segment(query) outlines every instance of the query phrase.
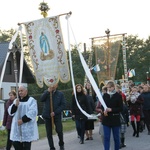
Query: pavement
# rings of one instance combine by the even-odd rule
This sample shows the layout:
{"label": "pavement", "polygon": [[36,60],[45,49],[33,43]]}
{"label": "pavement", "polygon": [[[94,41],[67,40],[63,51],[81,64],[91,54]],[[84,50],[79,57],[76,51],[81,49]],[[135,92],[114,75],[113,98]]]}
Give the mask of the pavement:
{"label": "pavement", "polygon": [[[80,144],[79,142],[79,138],[77,138],[77,134],[76,130],[69,132],[65,132],[64,134],[65,150],[103,150],[103,146],[101,138],[99,134],[99,123],[97,122],[95,122],[95,128],[93,131],[93,140],[85,141],[84,144]],[[141,132],[138,138],[132,136],[133,132],[131,125],[128,128],[127,126],[127,131],[125,137],[126,137],[125,141],[126,147],[121,149],[124,150],[150,150],[150,134],[149,136],[146,128],[143,132]],[[44,138],[37,141],[34,141],[32,144],[32,150],[50,150],[48,144],[47,138]],[[54,135],[53,138],[54,138],[54,142],[56,150],[59,150],[58,142],[58,138],[57,135]],[[13,148],[10,150],[14,150]],[[113,150],[113,148],[111,149]],[[112,141],[113,143],[113,140]]]}
{"label": "pavement", "polygon": [[[95,122],[95,128],[93,131],[93,140],[85,141],[84,144],[80,144],[79,142],[79,138],[77,138],[77,134],[76,130],[70,132],[64,133],[65,150],[103,150],[103,146],[102,142],[101,137],[99,134],[99,123],[97,122]],[[147,129],[146,129],[141,133],[140,134],[138,138],[132,136],[133,132],[131,125],[128,128],[127,126],[126,139],[125,138],[126,147],[121,149],[124,150],[150,150],[150,135],[147,134]],[[32,150],[49,150],[49,148],[48,143],[46,138],[39,140],[32,143]],[[57,135],[54,135],[54,141],[56,150],[59,150],[58,142],[58,138]]]}

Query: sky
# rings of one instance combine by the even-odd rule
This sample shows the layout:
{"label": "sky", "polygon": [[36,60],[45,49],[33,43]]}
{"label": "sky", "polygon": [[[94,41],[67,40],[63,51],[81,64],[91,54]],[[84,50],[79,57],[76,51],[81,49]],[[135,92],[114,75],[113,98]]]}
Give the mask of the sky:
{"label": "sky", "polygon": [[[57,15],[67,13],[71,11],[72,13],[70,18],[70,22],[74,36],[76,41],[74,41],[73,34],[70,35],[71,39],[71,43],[74,44],[75,42],[80,43],[86,43],[87,47],[91,45],[91,37],[97,37],[106,35],[104,31],[108,28],[110,30],[110,34],[118,34],[127,33],[127,35],[137,35],[141,38],[147,38],[150,34],[150,17],[149,0],[44,0],[49,5],[50,9],[48,13],[48,17]],[[44,17],[40,14],[40,10],[38,9],[39,5],[43,0],[0,0],[1,9],[0,10],[0,30],[18,29],[18,23],[41,19]],[[67,43],[67,24],[65,16],[61,16],[61,21],[64,38],[65,43]]]}

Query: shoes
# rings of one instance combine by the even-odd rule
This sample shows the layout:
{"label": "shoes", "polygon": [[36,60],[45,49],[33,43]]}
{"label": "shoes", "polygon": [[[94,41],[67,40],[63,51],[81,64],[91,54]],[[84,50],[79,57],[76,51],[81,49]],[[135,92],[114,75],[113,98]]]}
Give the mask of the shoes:
{"label": "shoes", "polygon": [[55,148],[50,148],[50,150],[55,150]]}
{"label": "shoes", "polygon": [[148,131],[148,135],[150,135],[150,131]]}
{"label": "shoes", "polygon": [[126,144],[122,144],[122,147],[126,147]]}
{"label": "shoes", "polygon": [[84,144],[84,141],[80,141],[80,144]]}
{"label": "shoes", "polygon": [[85,139],[86,141],[89,140],[93,140],[93,137],[90,137]]}
{"label": "shoes", "polygon": [[60,146],[60,150],[65,150],[64,147],[65,146]]}
{"label": "shoes", "polygon": [[122,147],[126,147],[126,144],[120,144],[120,148],[118,149],[124,148]]}
{"label": "shoes", "polygon": [[84,144],[84,141],[82,140],[79,141],[80,144]]}
{"label": "shoes", "polygon": [[134,130],[133,136],[137,135],[136,134],[136,132]]}

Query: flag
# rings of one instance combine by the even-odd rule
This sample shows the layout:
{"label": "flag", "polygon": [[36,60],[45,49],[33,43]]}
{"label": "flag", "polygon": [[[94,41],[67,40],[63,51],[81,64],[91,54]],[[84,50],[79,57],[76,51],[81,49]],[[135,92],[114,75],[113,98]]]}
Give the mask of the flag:
{"label": "flag", "polygon": [[129,77],[130,68],[127,73],[128,77]]}
{"label": "flag", "polygon": [[100,70],[99,64],[95,65],[92,69],[96,72],[99,72]]}
{"label": "flag", "polygon": [[135,76],[135,69],[129,69],[128,72],[128,77],[131,78],[134,76]]}
{"label": "flag", "polygon": [[135,75],[135,69],[132,69],[131,71],[132,73],[134,77]]}
{"label": "flag", "polygon": [[59,80],[64,83],[68,82],[70,79],[69,69],[68,64],[67,55],[64,46],[63,38],[60,25],[59,16],[53,16],[55,17],[50,17],[37,20],[24,23],[25,27],[26,34],[28,41],[29,50],[32,61],[33,66],[37,84],[40,88],[42,88],[44,83],[48,86],[54,85],[55,84],[59,82]]}

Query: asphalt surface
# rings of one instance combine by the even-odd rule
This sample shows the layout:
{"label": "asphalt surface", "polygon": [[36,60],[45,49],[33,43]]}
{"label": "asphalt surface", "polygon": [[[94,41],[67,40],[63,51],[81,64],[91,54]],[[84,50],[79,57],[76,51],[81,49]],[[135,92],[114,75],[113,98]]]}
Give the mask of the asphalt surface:
{"label": "asphalt surface", "polygon": [[[65,150],[103,150],[103,146],[101,138],[99,134],[99,124],[97,121],[95,124],[95,128],[93,131],[93,140],[85,141],[84,144],[80,144],[79,142],[79,138],[77,138],[77,135],[76,130],[70,132],[64,133]],[[132,136],[133,132],[131,125],[127,128],[127,129],[125,142],[126,146],[125,148],[122,148],[122,150],[150,150],[150,134],[149,136],[146,128],[143,132],[141,132],[138,138]],[[32,150],[50,150],[50,147],[49,149],[47,138],[46,138],[35,141],[32,144]],[[59,150],[58,142],[58,138],[57,135],[54,135],[54,141],[56,150]],[[13,149],[14,148],[10,149],[13,150]],[[113,140],[112,143],[113,145]]]}

